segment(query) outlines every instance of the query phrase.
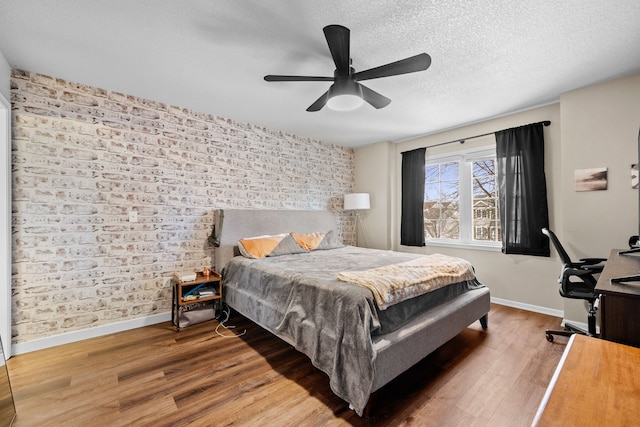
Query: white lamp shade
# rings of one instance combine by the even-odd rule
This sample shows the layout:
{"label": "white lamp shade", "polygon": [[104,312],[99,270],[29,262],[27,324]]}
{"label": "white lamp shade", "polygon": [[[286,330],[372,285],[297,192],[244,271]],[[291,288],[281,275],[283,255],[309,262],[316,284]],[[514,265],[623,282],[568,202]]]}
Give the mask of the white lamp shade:
{"label": "white lamp shade", "polygon": [[370,198],[368,193],[353,193],[344,195],[344,210],[359,210],[370,209]]}

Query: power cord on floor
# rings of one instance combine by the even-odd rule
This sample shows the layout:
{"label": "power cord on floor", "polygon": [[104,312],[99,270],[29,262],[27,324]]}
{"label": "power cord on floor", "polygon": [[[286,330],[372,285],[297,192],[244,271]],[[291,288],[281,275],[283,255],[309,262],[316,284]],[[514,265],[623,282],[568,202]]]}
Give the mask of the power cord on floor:
{"label": "power cord on floor", "polygon": [[235,329],[236,325],[227,325],[224,323],[228,322],[231,312],[230,308],[225,304],[221,310],[224,316],[224,320],[221,320],[218,325],[215,329],[216,334],[221,337],[228,338],[236,338],[242,336],[246,334],[246,328],[241,333],[237,334],[225,335],[220,332],[219,329],[221,326],[227,330],[231,329]]}

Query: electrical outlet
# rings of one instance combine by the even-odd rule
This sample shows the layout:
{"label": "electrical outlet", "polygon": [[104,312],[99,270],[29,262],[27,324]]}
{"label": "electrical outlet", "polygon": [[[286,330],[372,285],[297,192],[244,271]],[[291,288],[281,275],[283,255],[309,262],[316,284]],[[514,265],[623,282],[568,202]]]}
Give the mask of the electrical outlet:
{"label": "electrical outlet", "polygon": [[138,222],[138,216],[137,211],[133,210],[132,209],[129,213],[129,222],[134,223]]}

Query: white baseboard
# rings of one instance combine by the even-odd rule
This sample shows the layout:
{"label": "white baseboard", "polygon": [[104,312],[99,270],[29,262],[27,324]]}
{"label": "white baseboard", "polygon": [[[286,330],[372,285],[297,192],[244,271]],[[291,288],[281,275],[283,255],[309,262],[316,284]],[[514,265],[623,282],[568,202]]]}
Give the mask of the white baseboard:
{"label": "white baseboard", "polygon": [[115,323],[61,334],[25,342],[12,344],[12,354],[17,355],[79,341],[137,328],[164,322],[171,320],[171,312],[166,312],[145,317],[133,319]]}
{"label": "white baseboard", "polygon": [[[569,323],[573,326],[577,327],[583,330],[584,331],[588,331],[588,324],[583,322],[578,322],[573,320],[569,320],[563,319],[561,323],[561,324],[564,328],[565,324],[565,323]],[[596,333],[598,334],[600,333],[600,329],[599,325],[596,325]]]}
{"label": "white baseboard", "polygon": [[491,297],[491,302],[497,304],[520,309],[534,312],[561,318],[564,316],[564,311],[562,310],[553,309],[546,307],[539,306],[498,298]]}
{"label": "white baseboard", "polygon": [[[497,304],[506,306],[525,310],[543,314],[561,318],[560,327],[564,327],[565,323],[569,323],[584,330],[588,330],[588,327],[587,323],[563,319],[564,312],[561,310],[552,309],[545,307],[537,306],[514,301],[491,297],[491,302]],[[597,327],[596,331],[599,331],[599,327]]]}

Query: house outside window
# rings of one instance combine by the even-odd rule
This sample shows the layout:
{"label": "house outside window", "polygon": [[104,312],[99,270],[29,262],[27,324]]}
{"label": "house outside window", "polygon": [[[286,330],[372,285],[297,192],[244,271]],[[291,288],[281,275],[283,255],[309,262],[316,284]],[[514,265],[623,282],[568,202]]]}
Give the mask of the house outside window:
{"label": "house outside window", "polygon": [[425,239],[428,245],[436,245],[499,249],[501,238],[495,148],[460,152],[453,155],[431,157],[427,154],[425,169],[425,185],[424,205]]}

